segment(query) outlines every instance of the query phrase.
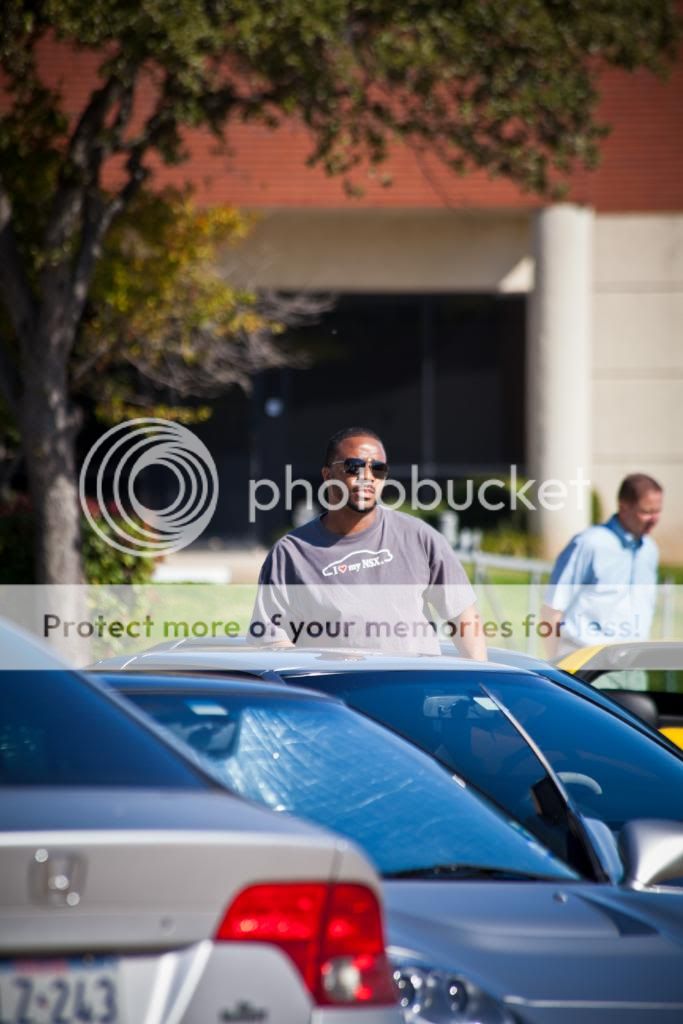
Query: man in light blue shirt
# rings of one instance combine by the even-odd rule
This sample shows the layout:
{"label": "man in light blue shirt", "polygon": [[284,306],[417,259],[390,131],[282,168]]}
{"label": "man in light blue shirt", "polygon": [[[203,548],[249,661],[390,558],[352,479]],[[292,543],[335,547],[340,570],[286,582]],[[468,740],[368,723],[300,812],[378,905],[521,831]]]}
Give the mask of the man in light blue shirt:
{"label": "man in light blue shirt", "polygon": [[653,477],[638,473],[627,476],[621,483],[618,494],[618,511],[606,523],[588,528],[574,537],[559,555],[553,568],[541,618],[553,628],[546,645],[548,658],[562,657],[579,647],[620,641],[648,639],[655,608],[658,558],[658,548],[649,535],[658,522],[662,508],[662,487]]}

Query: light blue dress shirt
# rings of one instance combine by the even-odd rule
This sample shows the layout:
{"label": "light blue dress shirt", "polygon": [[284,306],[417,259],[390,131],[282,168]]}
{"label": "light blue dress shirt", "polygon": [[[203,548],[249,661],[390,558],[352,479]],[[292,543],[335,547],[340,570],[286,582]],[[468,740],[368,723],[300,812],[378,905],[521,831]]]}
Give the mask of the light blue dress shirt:
{"label": "light blue dress shirt", "polygon": [[649,536],[638,538],[624,529],[616,513],[606,523],[588,528],[574,537],[560,554],[553,568],[545,602],[551,607],[564,612],[561,636],[565,643],[581,646],[629,640],[646,639],[650,633],[655,608],[658,559],[658,548]]}

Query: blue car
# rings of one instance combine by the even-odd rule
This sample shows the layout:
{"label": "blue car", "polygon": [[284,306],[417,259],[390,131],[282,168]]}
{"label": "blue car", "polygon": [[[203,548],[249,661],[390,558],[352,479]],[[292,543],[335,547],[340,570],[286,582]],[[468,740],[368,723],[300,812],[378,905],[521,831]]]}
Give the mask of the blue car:
{"label": "blue car", "polygon": [[[407,1024],[616,1024],[673,1024],[683,1014],[683,929],[678,898],[582,881],[519,825],[482,800],[459,776],[449,773],[418,749],[327,695],[238,673],[184,675],[124,672],[101,676],[193,751],[197,761],[225,787],[282,814],[294,814],[331,829],[362,846],[383,878],[389,950]],[[537,778],[543,778],[543,766],[537,761]]]}
{"label": "blue car", "polygon": [[[618,842],[626,823],[653,818],[670,822],[675,835],[683,822],[683,755],[660,734],[591,687],[558,671],[552,680],[526,668],[492,663],[482,664],[451,657],[398,658],[366,652],[256,649],[247,644],[179,642],[108,663],[136,671],[235,673],[241,671],[326,691],[420,746],[511,814],[584,877],[621,883],[629,881]],[[539,758],[547,769],[539,779]],[[677,882],[668,872],[666,882]]]}

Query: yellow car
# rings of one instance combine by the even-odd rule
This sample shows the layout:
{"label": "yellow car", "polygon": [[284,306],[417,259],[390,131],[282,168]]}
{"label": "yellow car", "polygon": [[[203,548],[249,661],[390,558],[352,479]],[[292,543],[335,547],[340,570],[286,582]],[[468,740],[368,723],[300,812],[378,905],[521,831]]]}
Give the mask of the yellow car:
{"label": "yellow car", "polygon": [[618,643],[581,648],[564,657],[557,663],[558,667],[602,690],[609,696],[656,727],[675,744],[683,748],[683,641],[662,640]]}

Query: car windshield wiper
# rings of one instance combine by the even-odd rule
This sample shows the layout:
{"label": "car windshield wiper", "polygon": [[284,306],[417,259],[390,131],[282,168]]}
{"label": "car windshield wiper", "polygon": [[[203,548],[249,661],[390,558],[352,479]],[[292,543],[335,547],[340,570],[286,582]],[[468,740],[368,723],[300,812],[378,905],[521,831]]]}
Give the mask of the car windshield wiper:
{"label": "car windshield wiper", "polygon": [[438,879],[487,880],[558,880],[556,876],[541,874],[502,867],[488,867],[474,864],[446,863],[402,869],[394,872],[384,872],[382,876],[386,880],[397,879]]}

